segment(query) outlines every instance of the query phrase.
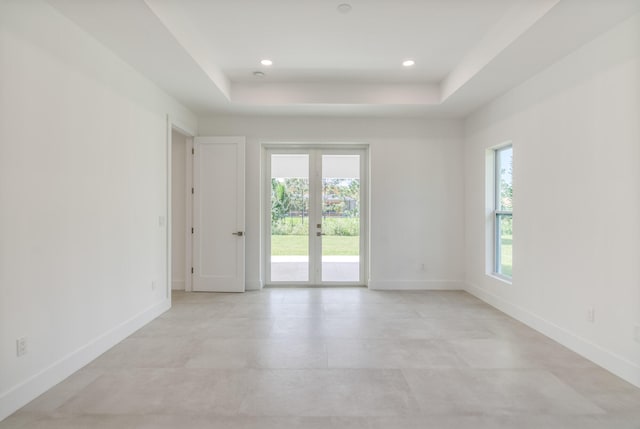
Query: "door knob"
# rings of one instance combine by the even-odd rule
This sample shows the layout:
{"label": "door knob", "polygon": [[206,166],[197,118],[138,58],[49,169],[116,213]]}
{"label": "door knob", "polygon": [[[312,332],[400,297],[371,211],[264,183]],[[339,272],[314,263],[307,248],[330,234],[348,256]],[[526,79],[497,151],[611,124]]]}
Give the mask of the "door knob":
{"label": "door knob", "polygon": [[244,235],[244,232],[240,231],[232,233],[232,235],[235,235],[240,237]]}

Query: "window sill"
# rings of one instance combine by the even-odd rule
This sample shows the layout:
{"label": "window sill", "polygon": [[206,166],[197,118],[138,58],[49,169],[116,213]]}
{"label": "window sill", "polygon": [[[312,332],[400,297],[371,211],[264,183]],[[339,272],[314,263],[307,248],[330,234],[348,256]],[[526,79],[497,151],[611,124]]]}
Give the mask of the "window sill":
{"label": "window sill", "polygon": [[487,276],[504,283],[510,285],[512,285],[512,279],[511,277],[507,277],[496,273],[486,273]]}

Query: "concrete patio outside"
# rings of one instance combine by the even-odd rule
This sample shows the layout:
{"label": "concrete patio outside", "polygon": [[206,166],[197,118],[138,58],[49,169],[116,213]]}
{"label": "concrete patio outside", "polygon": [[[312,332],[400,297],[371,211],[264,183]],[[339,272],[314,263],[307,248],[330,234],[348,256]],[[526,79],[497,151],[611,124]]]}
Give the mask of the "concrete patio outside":
{"label": "concrete patio outside", "polygon": [[[322,256],[322,282],[355,282],[359,281],[360,261],[360,256]],[[308,256],[271,256],[271,281],[278,282],[308,281]]]}

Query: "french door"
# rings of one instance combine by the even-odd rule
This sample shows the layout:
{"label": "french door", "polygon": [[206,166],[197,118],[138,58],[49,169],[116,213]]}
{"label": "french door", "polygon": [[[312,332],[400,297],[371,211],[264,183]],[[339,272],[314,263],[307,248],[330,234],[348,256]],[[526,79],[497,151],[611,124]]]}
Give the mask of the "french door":
{"label": "french door", "polygon": [[266,225],[266,274],[267,284],[315,285],[365,285],[366,259],[365,255],[366,247],[366,153],[364,149],[321,148],[283,149],[269,148],[267,152],[265,191],[266,203],[265,221]]}

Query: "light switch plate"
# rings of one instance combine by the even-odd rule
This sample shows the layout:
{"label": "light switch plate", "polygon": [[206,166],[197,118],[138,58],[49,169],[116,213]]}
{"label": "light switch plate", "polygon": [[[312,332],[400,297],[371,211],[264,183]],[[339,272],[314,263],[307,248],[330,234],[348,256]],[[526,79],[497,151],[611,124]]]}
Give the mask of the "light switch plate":
{"label": "light switch plate", "polygon": [[24,356],[27,352],[27,341],[25,337],[21,337],[16,340],[16,353],[18,357]]}

